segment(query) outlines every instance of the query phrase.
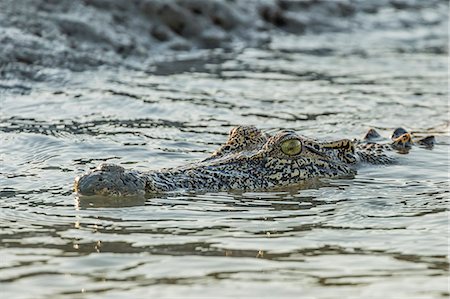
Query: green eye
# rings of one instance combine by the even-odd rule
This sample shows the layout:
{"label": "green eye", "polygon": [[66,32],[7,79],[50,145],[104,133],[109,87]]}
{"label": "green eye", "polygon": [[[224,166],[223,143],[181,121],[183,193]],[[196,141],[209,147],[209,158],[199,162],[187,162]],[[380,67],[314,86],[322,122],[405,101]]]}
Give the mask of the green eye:
{"label": "green eye", "polygon": [[300,141],[297,139],[291,139],[284,141],[281,145],[281,149],[284,154],[291,156],[296,155],[300,153],[302,149],[302,145]]}

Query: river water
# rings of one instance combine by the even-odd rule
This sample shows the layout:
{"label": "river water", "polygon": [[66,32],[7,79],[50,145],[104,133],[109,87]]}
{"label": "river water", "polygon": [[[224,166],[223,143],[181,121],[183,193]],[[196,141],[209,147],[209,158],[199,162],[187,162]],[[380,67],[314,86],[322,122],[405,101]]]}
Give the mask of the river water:
{"label": "river water", "polygon": [[[396,30],[374,29],[275,36],[269,44],[254,48],[239,47],[234,50],[197,50],[173,54],[144,71],[120,66],[89,69],[81,72],[43,69],[38,80],[10,79],[1,81],[0,163],[0,292],[3,298],[379,298],[447,298],[449,269],[448,259],[449,147],[447,25],[437,22],[433,25],[407,27]],[[130,200],[102,200],[78,199],[72,191],[73,178],[105,161],[140,170],[176,166],[204,158],[225,141],[230,127],[241,125],[254,125],[269,132],[291,128],[304,135],[320,139],[357,138],[372,126],[386,137],[397,127],[402,126],[418,136],[435,135],[437,143],[432,150],[415,147],[408,154],[398,155],[398,164],[387,166],[363,166],[354,179],[326,179],[312,186],[268,192],[177,194]]]}

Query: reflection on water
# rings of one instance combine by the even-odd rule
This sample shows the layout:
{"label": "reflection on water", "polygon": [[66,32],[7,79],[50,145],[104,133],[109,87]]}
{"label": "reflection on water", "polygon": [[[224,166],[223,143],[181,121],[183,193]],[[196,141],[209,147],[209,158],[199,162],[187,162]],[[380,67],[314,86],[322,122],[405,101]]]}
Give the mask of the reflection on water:
{"label": "reflection on water", "polygon": [[[448,296],[448,204],[450,188],[448,184],[449,152],[447,89],[447,58],[445,53],[430,53],[429,48],[408,42],[408,37],[367,34],[324,34],[317,36],[287,37],[276,40],[266,49],[248,49],[234,55],[218,53],[213,63],[189,61],[187,70],[173,71],[174,64],[153,75],[124,69],[71,73],[67,79],[70,84],[54,87],[41,82],[19,94],[13,91],[2,93],[0,196],[0,284],[4,297],[25,298],[31,289],[36,299],[51,296],[60,298],[139,297],[227,297],[242,295],[257,297],[296,297],[326,298],[341,296],[348,298],[370,297],[374,294],[379,298],[443,298]],[[362,166],[355,178],[323,180],[314,184],[269,192],[182,194],[167,194],[126,200],[77,198],[71,192],[74,177],[105,160],[141,170],[175,166],[204,157],[225,140],[230,127],[240,124],[253,124],[270,132],[286,127],[315,138],[351,138],[362,136],[368,127],[374,126],[387,136],[398,126],[406,127],[419,136],[434,134],[438,140],[434,149],[414,148],[393,166]]]}

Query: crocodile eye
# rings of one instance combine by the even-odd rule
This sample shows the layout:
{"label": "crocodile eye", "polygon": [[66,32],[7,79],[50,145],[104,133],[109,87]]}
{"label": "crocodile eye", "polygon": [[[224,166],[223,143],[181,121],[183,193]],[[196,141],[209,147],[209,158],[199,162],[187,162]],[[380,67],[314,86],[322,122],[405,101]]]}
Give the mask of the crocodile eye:
{"label": "crocodile eye", "polygon": [[281,148],[282,152],[287,155],[292,156],[296,155],[300,153],[302,149],[302,145],[299,139],[291,139],[283,142],[282,141]]}

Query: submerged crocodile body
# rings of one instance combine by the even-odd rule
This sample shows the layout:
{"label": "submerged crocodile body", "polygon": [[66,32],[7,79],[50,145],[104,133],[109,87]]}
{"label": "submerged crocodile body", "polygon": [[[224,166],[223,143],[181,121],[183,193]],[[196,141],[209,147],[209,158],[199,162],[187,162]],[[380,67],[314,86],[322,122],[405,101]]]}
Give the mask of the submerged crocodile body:
{"label": "submerged crocodile body", "polygon": [[272,136],[252,126],[240,126],[231,129],[227,142],[206,159],[185,166],[145,172],[127,170],[116,164],[102,164],[92,171],[75,179],[75,191],[81,196],[140,196],[150,193],[177,191],[194,191],[263,190],[298,184],[314,178],[351,176],[356,174],[356,166],[362,163],[387,164],[395,162],[391,152],[408,150],[412,144],[432,146],[435,138],[430,136],[414,142],[410,134],[400,127],[394,132],[389,143],[374,143],[382,137],[372,128],[361,141],[345,139],[329,142],[322,142],[297,134],[293,131],[282,131]]}

